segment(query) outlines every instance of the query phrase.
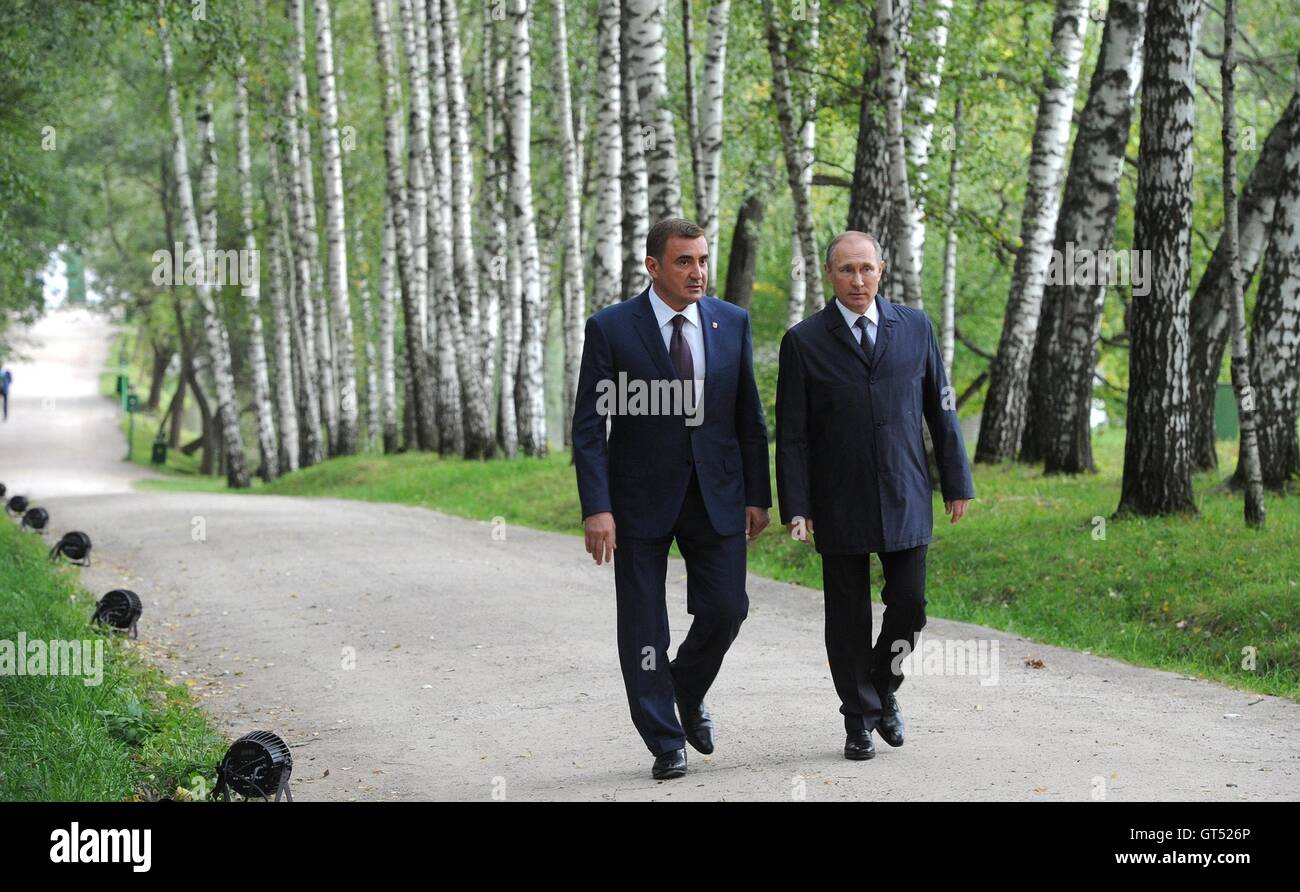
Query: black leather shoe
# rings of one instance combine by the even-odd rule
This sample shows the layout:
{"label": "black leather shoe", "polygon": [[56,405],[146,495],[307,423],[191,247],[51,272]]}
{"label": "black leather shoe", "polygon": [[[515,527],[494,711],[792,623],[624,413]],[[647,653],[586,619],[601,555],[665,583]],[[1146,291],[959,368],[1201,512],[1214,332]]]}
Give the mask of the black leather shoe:
{"label": "black leather shoe", "polygon": [[895,695],[891,692],[882,700],[882,714],[876,727],[884,741],[892,747],[901,747],[904,742],[904,721]]}
{"label": "black leather shoe", "polygon": [[848,732],[844,750],[844,758],[851,760],[867,760],[873,758],[876,754],[870,731],[860,731],[856,732]]}
{"label": "black leather shoe", "polygon": [[687,753],[685,748],[680,748],[662,753],[656,756],[652,770],[652,777],[657,780],[663,780],[679,778],[685,775],[687,770]]}
{"label": "black leather shoe", "polygon": [[711,754],[714,749],[713,731],[714,729],[709,710],[703,703],[691,706],[678,702],[678,709],[687,740],[697,751],[703,754]]}

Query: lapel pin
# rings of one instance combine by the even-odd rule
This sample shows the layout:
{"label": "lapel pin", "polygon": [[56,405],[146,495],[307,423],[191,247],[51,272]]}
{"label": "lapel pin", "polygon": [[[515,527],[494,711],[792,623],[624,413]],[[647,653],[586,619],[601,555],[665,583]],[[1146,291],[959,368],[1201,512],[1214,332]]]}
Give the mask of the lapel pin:
{"label": "lapel pin", "polygon": [[715,321],[713,322],[712,323],[712,328],[714,329],[718,329],[718,325],[716,321]]}

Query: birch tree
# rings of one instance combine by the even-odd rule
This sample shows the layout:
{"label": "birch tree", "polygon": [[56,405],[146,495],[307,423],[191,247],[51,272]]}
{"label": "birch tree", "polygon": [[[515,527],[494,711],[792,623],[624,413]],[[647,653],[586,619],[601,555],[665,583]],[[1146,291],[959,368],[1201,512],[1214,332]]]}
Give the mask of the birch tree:
{"label": "birch tree", "polygon": [[624,0],[628,15],[626,30],[629,63],[636,81],[641,125],[654,128],[646,152],[649,210],[656,220],[682,216],[681,189],[672,112],[669,106],[666,62],[667,48],[663,19],[662,0]]}
{"label": "birch tree", "polygon": [[647,142],[654,140],[655,130],[643,125],[630,37],[631,19],[630,5],[625,2],[620,4],[620,64],[623,166],[621,186],[623,201],[623,218],[622,222],[623,250],[621,297],[627,298],[643,290],[648,284],[648,277],[644,267],[645,243],[648,234],[650,210],[647,165],[645,154]]}
{"label": "birch tree", "polygon": [[334,455],[338,449],[339,409],[335,381],[329,317],[323,294],[318,235],[311,135],[309,121],[309,93],[306,74],[306,26],[303,0],[288,0],[295,38],[290,55],[292,81],[294,93],[294,124],[298,146],[296,162],[291,172],[299,184],[299,211],[301,238],[299,263],[300,304],[310,304],[314,325],[313,337],[321,408],[328,433],[329,452]]}
{"label": "birch tree", "polygon": [[441,25],[447,89],[449,121],[451,129],[452,163],[451,175],[455,278],[467,343],[476,362],[481,362],[480,301],[473,235],[473,214],[474,158],[470,143],[469,113],[463,69],[459,13],[456,0],[441,0]]}
{"label": "birch tree", "polygon": [[[1227,288],[1226,242],[1221,236],[1212,256],[1195,289],[1191,303],[1189,367],[1193,466],[1195,470],[1209,470],[1217,467],[1215,420],[1215,396],[1224,352],[1229,336],[1229,316],[1223,296]],[[1239,248],[1244,287],[1249,287],[1270,238],[1270,221],[1274,218],[1276,201],[1283,188],[1289,146],[1300,139],[1300,95],[1299,91],[1293,94],[1281,116],[1269,133],[1239,198]]]}
{"label": "birch tree", "polygon": [[1224,29],[1224,47],[1221,62],[1224,217],[1224,234],[1228,241],[1231,311],[1233,319],[1233,345],[1231,371],[1240,425],[1240,464],[1244,485],[1245,523],[1251,527],[1262,527],[1265,522],[1259,448],[1256,428],[1255,395],[1251,385],[1250,360],[1247,342],[1243,276],[1240,264],[1236,175],[1237,149],[1235,90],[1235,61],[1236,0],[1225,0]]}
{"label": "birch tree", "polygon": [[355,356],[347,264],[346,212],[343,191],[342,159],[338,123],[338,106],[335,79],[330,0],[315,0],[316,61],[321,109],[322,144],[329,273],[334,328],[337,334],[336,355],[338,374],[337,392],[339,400],[335,454],[350,455],[359,450],[358,431],[359,420]]}
{"label": "birch tree", "polygon": [[[382,427],[382,443],[384,454],[392,454],[398,450],[395,348],[394,342],[396,306],[400,299],[397,283],[397,240],[392,203],[386,195],[383,234],[383,246],[381,262],[379,349],[379,362],[381,383]],[[389,0],[377,0],[386,4]]]}
{"label": "birch tree", "polygon": [[766,39],[773,72],[772,85],[794,213],[796,235],[800,248],[795,265],[788,311],[788,323],[791,327],[802,319],[811,294],[820,297],[823,290],[811,200],[810,180],[802,174],[807,156],[801,129],[796,120],[796,106],[792,88],[787,46],[774,0],[763,0]]}
{"label": "birch tree", "polygon": [[520,255],[520,271],[522,291],[522,349],[517,405],[520,448],[528,456],[545,456],[547,452],[545,406],[543,384],[543,339],[546,313],[540,278],[540,261],[533,204],[531,165],[531,46],[529,21],[531,4],[526,0],[513,0],[513,74],[509,104],[512,112],[511,135],[511,185]]}
{"label": "birch tree", "polygon": [[[196,286],[202,317],[209,362],[216,387],[229,482],[233,487],[246,488],[250,483],[239,425],[238,411],[227,338],[214,301],[210,277],[204,274]],[[164,4],[160,2],[158,27],[166,87],[166,99],[173,136],[174,172],[186,241],[195,246],[203,246],[191,187],[186,140],[176,87],[171,42]]]}
{"label": "birch tree", "polygon": [[371,0],[373,25],[379,66],[385,82],[384,99],[386,182],[388,204],[392,213],[397,271],[401,289],[410,393],[407,404],[413,407],[417,447],[430,450],[437,444],[437,432],[433,416],[434,401],[423,341],[423,326],[416,288],[416,279],[403,166],[400,82],[395,48],[391,30],[389,0]]}
{"label": "birch tree", "polygon": [[923,64],[908,65],[909,74],[915,71],[914,88],[908,90],[905,129],[908,161],[916,179],[915,199],[912,220],[912,240],[916,249],[918,276],[924,267],[926,231],[925,190],[928,179],[928,168],[933,139],[934,122],[943,76],[953,0],[925,0],[914,3],[913,15],[920,10],[927,18],[925,32],[920,42],[928,57]]}
{"label": "birch tree", "polygon": [[[554,60],[564,187],[564,258],[563,281],[564,407],[566,415],[572,414],[581,360],[585,322],[585,293],[581,223],[579,164],[573,126],[573,115],[567,45],[568,35],[564,0],[552,0],[553,18]],[[570,436],[570,426],[563,425],[566,445]]]}
{"label": "birch tree", "polygon": [[262,478],[268,482],[275,479],[279,473],[277,442],[272,410],[269,375],[260,307],[260,256],[253,220],[253,192],[249,122],[248,76],[245,58],[241,53],[236,62],[235,98],[235,115],[237,139],[237,166],[241,206],[241,233],[245,255],[259,260],[251,266],[258,271],[249,282],[241,283],[250,323],[249,344],[253,376],[253,401],[256,412],[258,438],[262,461]]}
{"label": "birch tree", "polygon": [[[436,198],[432,205],[437,215],[438,227],[430,226],[432,254],[438,284],[440,355],[449,365],[447,377],[458,382],[446,415],[447,425],[459,430],[458,451],[467,458],[485,458],[494,452],[487,398],[476,339],[469,334],[466,318],[477,303],[477,283],[475,279],[464,306],[459,296],[461,281],[474,279],[469,230],[472,211],[468,181],[459,178],[472,176],[472,165],[467,172],[460,164],[469,162],[467,133],[461,134],[467,149],[456,165],[452,163],[453,148],[461,142],[452,136],[453,91],[447,59],[450,54],[444,11],[453,3],[429,0],[427,10],[432,108],[431,124],[435,142]],[[465,256],[458,260],[451,249],[463,230]],[[457,36],[454,54],[459,58],[459,40]],[[463,107],[463,82],[460,103]]]}
{"label": "birch tree", "polygon": [[[1285,168],[1270,229],[1269,241],[1262,265],[1253,318],[1250,380],[1255,387],[1261,473],[1263,484],[1279,491],[1300,474],[1300,445],[1297,440],[1298,401],[1297,392],[1300,388],[1300,139],[1288,145]],[[1239,467],[1237,477],[1247,476],[1249,470]]]}
{"label": "birch tree", "polygon": [[[1147,0],[1110,0],[1101,47],[1075,140],[1053,250],[1063,258],[1068,246],[1098,253],[1111,250],[1120,202],[1120,189],[1142,63],[1142,42]],[[1091,447],[1091,408],[1101,322],[1108,282],[1068,274],[1059,268],[1045,286],[1029,381],[1028,419],[1021,446],[1022,461],[1044,460],[1047,472],[1076,474],[1094,470]]]}
{"label": "birch tree", "polygon": [[599,97],[597,116],[597,155],[598,161],[597,198],[591,311],[597,311],[625,297],[622,287],[622,229],[623,199],[621,178],[623,173],[623,136],[619,36],[619,0],[599,0],[597,41]]}
{"label": "birch tree", "polygon": [[878,0],[876,10],[880,50],[880,68],[890,172],[891,216],[898,224],[889,237],[893,243],[892,262],[900,279],[906,305],[919,309],[922,305],[919,254],[914,228],[911,224],[914,215],[907,162],[903,112],[906,100],[905,91],[906,79],[901,54],[903,28],[893,0]]}
{"label": "birch tree", "polygon": [[[430,139],[430,118],[428,72],[429,65],[427,33],[423,0],[399,0],[403,42],[409,60],[408,69],[410,96],[410,106],[407,145],[407,180],[405,193],[408,203],[406,218],[408,222],[413,261],[411,286],[415,291],[415,298],[419,311],[419,335],[422,346],[427,345],[430,316],[428,237],[428,205],[434,173]],[[431,449],[436,444],[422,444],[423,448]]]}
{"label": "birch tree", "polygon": [[719,257],[721,253],[720,232],[720,186],[722,162],[724,97],[728,35],[730,23],[730,0],[713,0],[709,7],[707,36],[703,70],[704,100],[701,107],[699,134],[699,157],[701,196],[698,200],[700,225],[705,229],[709,247],[709,282],[716,282]]}
{"label": "birch tree", "polygon": [[1195,116],[1195,63],[1203,3],[1199,0],[1150,0],[1146,30],[1141,95],[1142,110],[1135,219],[1135,248],[1150,252],[1153,275],[1150,293],[1133,299],[1129,309],[1130,355],[1124,468],[1119,512],[1146,515],[1197,512],[1192,494],[1189,444],[1187,363],[1191,209],[1192,139]]}
{"label": "birch tree", "polygon": [[1089,0],[1058,0],[1052,33],[1052,47],[1038,109],[1021,224],[1020,248],[1017,252],[998,351],[990,369],[990,382],[981,422],[975,461],[991,463],[1015,457],[1025,427],[1028,401],[1028,377],[1040,315],[1043,291],[1060,207],[1060,185],[1069,139],[1074,99],[1089,13]]}
{"label": "birch tree", "polygon": [[279,440],[279,467],[282,472],[291,472],[299,468],[300,446],[299,442],[298,407],[294,386],[293,315],[290,307],[292,287],[288,280],[292,272],[282,179],[279,170],[279,147],[274,127],[268,118],[264,131],[270,177],[268,226],[270,233],[271,302],[277,372],[275,382]]}

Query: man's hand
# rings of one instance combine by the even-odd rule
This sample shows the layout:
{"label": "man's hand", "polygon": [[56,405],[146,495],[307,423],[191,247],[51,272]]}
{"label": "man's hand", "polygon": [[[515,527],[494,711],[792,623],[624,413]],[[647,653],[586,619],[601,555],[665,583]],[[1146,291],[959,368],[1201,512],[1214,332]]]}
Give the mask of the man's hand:
{"label": "man's hand", "polygon": [[746,506],[746,531],[748,540],[754,540],[770,524],[769,509],[761,507]]}
{"label": "man's hand", "polygon": [[969,504],[970,500],[954,500],[950,501],[945,501],[945,513],[951,515],[951,519],[950,523],[955,524],[963,517]]}
{"label": "man's hand", "polygon": [[616,547],[615,524],[612,512],[601,512],[585,518],[583,522],[586,552],[591,555],[597,565],[611,561]]}
{"label": "man's hand", "polygon": [[797,515],[791,523],[786,524],[787,529],[791,530],[791,537],[795,540],[811,544],[811,538],[815,532],[812,518],[805,518]]}

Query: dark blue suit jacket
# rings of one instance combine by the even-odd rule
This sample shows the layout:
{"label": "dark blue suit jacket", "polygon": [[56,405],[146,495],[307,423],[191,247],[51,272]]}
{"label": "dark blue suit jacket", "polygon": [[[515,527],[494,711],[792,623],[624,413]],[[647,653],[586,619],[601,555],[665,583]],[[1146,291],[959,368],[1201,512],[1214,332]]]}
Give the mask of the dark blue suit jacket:
{"label": "dark blue suit jacket", "polygon": [[974,498],[971,474],[952,394],[947,382],[932,325],[925,312],[894,303],[877,294],[877,342],[869,362],[835,302],[787,331],[781,344],[776,409],[776,471],[782,523],[799,516],[813,518],[817,551],[824,554],[857,554],[906,549],[932,541],[932,491],[921,426],[923,415],[931,432],[944,500]]}
{"label": "dark blue suit jacket", "polygon": [[711,296],[697,302],[706,358],[701,423],[690,427],[682,415],[610,414],[611,425],[606,438],[606,415],[598,411],[598,383],[618,380],[621,372],[632,382],[676,379],[647,291],[636,297],[601,310],[588,319],[572,427],[573,456],[583,516],[612,511],[619,536],[653,538],[669,535],[678,517],[694,467],[712,526],[720,536],[745,531],[745,506],[771,507],[766,421],[754,376],[749,318],[747,311]]}

